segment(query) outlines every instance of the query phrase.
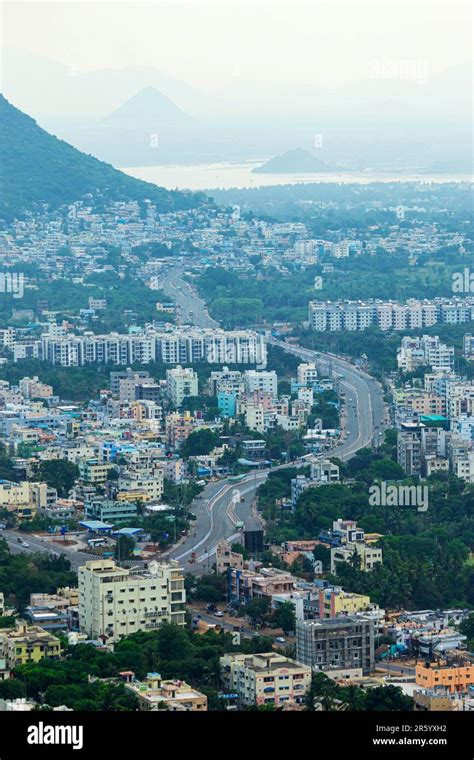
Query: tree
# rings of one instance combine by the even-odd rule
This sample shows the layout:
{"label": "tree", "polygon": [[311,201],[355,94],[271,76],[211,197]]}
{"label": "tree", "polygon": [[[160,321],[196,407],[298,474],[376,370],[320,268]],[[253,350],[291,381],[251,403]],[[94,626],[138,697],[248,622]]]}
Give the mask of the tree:
{"label": "tree", "polygon": [[35,476],[35,481],[44,481],[51,487],[56,489],[60,497],[67,497],[70,491],[79,475],[79,469],[75,464],[64,459],[42,461]]}
{"label": "tree", "polygon": [[315,561],[321,561],[323,568],[323,570],[327,569],[330,565],[330,560],[331,554],[330,549],[325,546],[321,544],[317,544],[313,550],[313,554]]}
{"label": "tree", "polygon": [[115,558],[119,560],[127,560],[133,557],[133,550],[135,546],[135,542],[130,536],[126,535],[120,535],[117,540],[114,554]]}
{"label": "tree", "polygon": [[365,709],[368,711],[411,711],[413,708],[413,699],[403,693],[400,687],[390,685],[377,687],[368,690],[365,702]]}
{"label": "tree", "polygon": [[190,434],[183,445],[181,451],[182,456],[185,457],[205,455],[209,454],[219,443],[219,435],[207,427],[203,429],[194,431]]}
{"label": "tree", "polygon": [[278,626],[282,628],[285,634],[295,630],[296,626],[295,606],[290,602],[285,602],[277,608],[274,617],[274,619]]}
{"label": "tree", "polygon": [[267,597],[257,597],[252,599],[249,603],[240,608],[239,612],[247,616],[254,624],[263,622],[263,618],[268,612],[270,605],[270,599]]}

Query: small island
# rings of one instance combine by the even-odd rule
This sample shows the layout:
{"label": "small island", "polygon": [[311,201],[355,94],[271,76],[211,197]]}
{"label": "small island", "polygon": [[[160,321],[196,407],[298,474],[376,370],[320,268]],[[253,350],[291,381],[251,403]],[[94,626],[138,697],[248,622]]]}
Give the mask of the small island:
{"label": "small island", "polygon": [[335,170],[323,161],[316,158],[313,154],[308,151],[298,148],[299,149],[290,150],[282,154],[269,159],[266,163],[253,169],[251,173],[285,174],[288,173],[314,173]]}

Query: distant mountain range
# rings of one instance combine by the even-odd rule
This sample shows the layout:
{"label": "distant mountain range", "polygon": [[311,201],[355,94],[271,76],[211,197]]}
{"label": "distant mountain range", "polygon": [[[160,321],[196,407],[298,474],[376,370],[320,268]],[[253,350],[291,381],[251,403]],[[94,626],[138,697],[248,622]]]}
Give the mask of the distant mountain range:
{"label": "distant mountain range", "polygon": [[30,117],[15,107],[0,94],[0,218],[7,220],[22,216],[26,211],[38,210],[43,203],[53,207],[73,202],[89,194],[97,203],[122,200],[152,201],[163,211],[193,207],[209,201],[202,193],[196,194],[168,191],[153,184],[141,181],[124,174],[110,165],[82,152],[45,131]]}
{"label": "distant mountain range", "polygon": [[282,95],[279,83],[254,77],[236,77],[213,91],[203,92],[150,66],[78,71],[44,57],[6,50],[2,58],[2,84],[5,97],[39,120],[44,127],[76,147],[118,167],[248,161],[258,159],[263,155],[278,156],[294,145],[312,152],[316,133],[324,139],[316,157],[330,166],[340,165],[348,169],[407,173],[446,172],[470,172],[472,168],[471,102],[472,72],[470,65],[461,64],[437,73],[421,71],[419,79],[398,77],[383,69],[367,72],[367,78],[337,86],[293,82]]}
{"label": "distant mountain range", "polygon": [[315,173],[336,170],[325,162],[318,159],[308,151],[298,148],[299,149],[290,150],[282,154],[269,159],[266,163],[253,169],[251,173],[272,174],[284,174]]}

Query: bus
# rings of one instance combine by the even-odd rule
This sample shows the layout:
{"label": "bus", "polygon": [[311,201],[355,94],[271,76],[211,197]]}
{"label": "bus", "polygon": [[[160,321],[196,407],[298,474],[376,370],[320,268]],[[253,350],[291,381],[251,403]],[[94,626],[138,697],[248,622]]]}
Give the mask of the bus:
{"label": "bus", "polygon": [[93,548],[101,546],[106,545],[106,539],[102,537],[98,537],[100,538],[92,538],[87,541],[88,545]]}
{"label": "bus", "polygon": [[246,477],[246,473],[238,475],[228,477],[228,480],[232,482],[237,482],[242,480]]}

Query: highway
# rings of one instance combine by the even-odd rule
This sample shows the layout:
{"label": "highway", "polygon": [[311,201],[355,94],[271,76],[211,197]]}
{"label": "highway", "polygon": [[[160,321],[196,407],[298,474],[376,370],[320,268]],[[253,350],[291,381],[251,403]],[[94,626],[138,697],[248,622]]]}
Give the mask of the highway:
{"label": "highway", "polygon": [[[208,484],[199,498],[195,499],[191,506],[191,512],[196,516],[191,530],[165,557],[178,560],[188,572],[199,575],[211,570],[217,545],[223,539],[235,540],[239,537],[238,523],[244,523],[245,529],[254,529],[260,524],[251,507],[257,488],[266,480],[271,469],[251,472],[245,479],[237,482],[227,479]],[[338,380],[340,392],[345,394],[344,440],[324,453],[346,461],[363,447],[378,446],[383,439],[383,432],[389,423],[381,384],[361,369],[339,357],[269,338],[269,343],[276,345],[306,361],[312,361],[327,374],[331,373]],[[162,285],[164,292],[177,303],[179,322],[204,327],[219,327],[218,323],[208,315],[206,305],[189,283],[182,279],[183,265],[170,270],[163,278]],[[4,530],[3,534],[13,551],[52,552],[51,544],[39,538],[27,536],[28,548],[22,547],[17,540],[17,534]],[[65,554],[75,569],[89,559],[89,555],[58,546],[53,550]]]}
{"label": "highway", "polygon": [[206,305],[195,291],[191,284],[182,279],[183,270],[183,266],[178,266],[169,271],[164,277],[161,282],[164,293],[176,302],[177,310],[177,322],[180,324],[190,324],[202,327],[219,327],[219,323],[209,316]]}
{"label": "highway", "polygon": [[[276,345],[306,361],[314,361],[323,371],[337,376],[340,391],[345,394],[345,426],[344,439],[326,453],[346,461],[362,448],[379,444],[383,439],[383,432],[389,423],[388,415],[383,399],[383,391],[380,383],[363,370],[344,359],[330,354],[313,351],[300,346],[269,338],[269,343]],[[235,504],[234,487],[227,481],[207,485],[202,498],[195,501],[192,506],[192,512],[196,515],[195,528],[178,547],[170,552],[169,556],[180,561],[190,571],[196,574],[204,573],[210,568],[217,543],[224,538],[236,539],[237,535],[235,530],[236,516],[244,522],[245,528],[255,527],[255,519],[252,515],[250,506],[258,486],[266,480],[270,470],[262,470],[240,482],[237,487],[245,497],[245,501]],[[175,300],[181,321],[203,327],[218,327],[219,323],[208,316],[206,305],[189,283],[182,279],[183,266],[178,266],[165,275],[162,284],[165,293]],[[189,563],[194,552],[196,561]]]}
{"label": "highway", "polygon": [[[71,562],[71,569],[76,570],[93,557],[89,554],[72,549],[65,545],[51,543],[50,540],[42,539],[37,536],[26,533],[19,533],[5,529],[0,531],[0,537],[6,541],[10,549],[13,554],[22,553],[36,553],[40,552],[58,556],[63,554]],[[28,546],[23,546],[18,540],[19,536]]]}
{"label": "highway", "polygon": [[303,360],[315,362],[317,367],[328,372],[330,366],[340,385],[340,391],[345,394],[346,428],[344,441],[331,449],[331,455],[339,457],[343,461],[347,460],[362,448],[373,445],[377,447],[383,440],[383,432],[389,423],[388,413],[383,400],[383,390],[380,383],[363,370],[356,367],[348,361],[330,354],[310,350],[300,346],[269,338],[269,343],[276,345],[288,352],[299,357]]}
{"label": "highway", "polygon": [[187,570],[196,574],[202,574],[212,567],[217,544],[224,538],[234,542],[239,539],[237,524],[243,522],[246,530],[262,526],[252,512],[251,506],[256,490],[267,478],[269,470],[254,471],[243,480],[236,482],[228,479],[208,484],[198,499],[194,500],[191,509],[196,518],[192,525],[190,532],[178,545],[167,554],[169,558],[178,560]]}

